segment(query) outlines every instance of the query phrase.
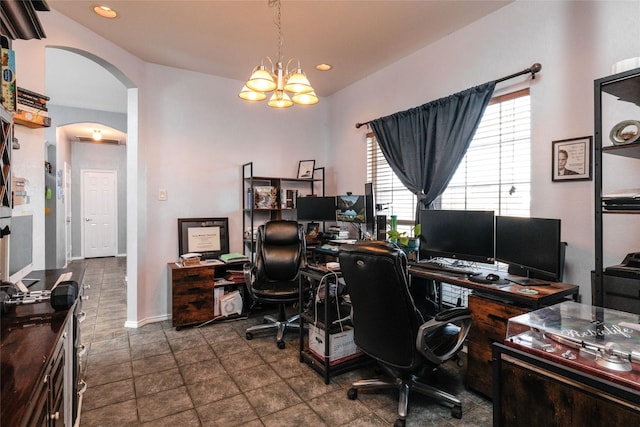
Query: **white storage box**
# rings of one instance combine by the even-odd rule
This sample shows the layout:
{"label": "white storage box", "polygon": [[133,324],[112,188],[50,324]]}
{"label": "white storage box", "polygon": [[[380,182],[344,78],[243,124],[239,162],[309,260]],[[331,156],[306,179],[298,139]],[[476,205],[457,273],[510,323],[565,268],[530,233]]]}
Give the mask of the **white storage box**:
{"label": "white storage box", "polygon": [[[337,332],[329,335],[330,339],[329,346],[329,357],[330,365],[334,365],[359,356],[363,352],[355,346],[354,337],[354,331],[352,327],[344,327],[343,331]],[[325,331],[309,323],[309,351],[323,361],[325,360]]]}

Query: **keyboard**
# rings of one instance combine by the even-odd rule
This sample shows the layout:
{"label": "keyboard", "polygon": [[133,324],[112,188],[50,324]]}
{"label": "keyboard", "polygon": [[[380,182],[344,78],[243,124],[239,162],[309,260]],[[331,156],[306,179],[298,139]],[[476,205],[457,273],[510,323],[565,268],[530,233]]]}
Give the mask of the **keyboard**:
{"label": "keyboard", "polygon": [[409,262],[409,265],[414,268],[447,272],[457,274],[471,276],[476,276],[480,274],[479,272],[467,267],[460,267],[436,261],[420,261],[418,262]]}

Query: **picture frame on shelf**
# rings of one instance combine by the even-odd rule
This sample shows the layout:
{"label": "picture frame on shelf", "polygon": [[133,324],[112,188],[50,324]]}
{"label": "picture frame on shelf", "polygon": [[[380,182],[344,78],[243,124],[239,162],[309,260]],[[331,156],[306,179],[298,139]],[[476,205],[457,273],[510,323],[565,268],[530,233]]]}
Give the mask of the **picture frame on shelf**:
{"label": "picture frame on shelf", "polygon": [[315,164],[315,160],[300,160],[299,163],[297,178],[300,179],[313,179]]}
{"label": "picture frame on shelf", "polygon": [[278,209],[278,191],[276,187],[272,186],[255,186],[254,189],[254,209]]}
{"label": "picture frame on shelf", "polygon": [[592,179],[592,136],[583,136],[585,137],[574,138],[555,141],[552,142],[552,181],[557,182],[567,181],[588,180]]}

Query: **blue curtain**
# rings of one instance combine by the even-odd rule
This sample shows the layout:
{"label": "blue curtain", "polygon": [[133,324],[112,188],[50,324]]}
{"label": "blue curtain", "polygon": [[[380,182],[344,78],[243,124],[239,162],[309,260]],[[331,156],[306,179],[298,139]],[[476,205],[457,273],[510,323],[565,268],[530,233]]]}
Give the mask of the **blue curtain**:
{"label": "blue curtain", "polygon": [[427,209],[445,189],[468,148],[495,88],[495,82],[493,81],[411,109],[373,120],[369,123],[376,137],[381,150],[390,166],[403,184],[418,197],[417,215],[421,204]]}

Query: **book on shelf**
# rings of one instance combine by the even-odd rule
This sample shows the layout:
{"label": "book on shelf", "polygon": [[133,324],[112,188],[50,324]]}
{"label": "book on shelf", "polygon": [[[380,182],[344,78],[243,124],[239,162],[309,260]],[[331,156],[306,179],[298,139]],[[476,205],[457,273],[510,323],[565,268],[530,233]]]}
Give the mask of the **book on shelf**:
{"label": "book on shelf", "polygon": [[22,111],[34,114],[43,116],[48,117],[48,112],[47,108],[43,109],[22,104],[19,100],[16,107],[16,111]]}
{"label": "book on shelf", "polygon": [[15,111],[16,107],[16,100],[15,51],[9,48],[8,40],[5,36],[1,36],[0,45],[0,59],[2,95],[2,105],[9,111]]}
{"label": "book on shelf", "polygon": [[51,99],[47,96],[18,86],[17,89],[18,95],[24,98],[28,98],[41,103],[45,104],[47,104],[45,103]]}
{"label": "book on shelf", "polygon": [[44,111],[48,111],[46,104],[42,104],[37,102],[34,102],[30,100],[26,100],[18,96],[16,101],[19,108],[21,106],[32,108],[38,110]]}
{"label": "book on shelf", "polygon": [[227,280],[233,283],[237,284],[244,283],[244,274],[243,270],[232,270],[228,269],[224,277]]}
{"label": "book on shelf", "polygon": [[245,255],[240,253],[226,253],[228,254],[223,254],[219,256],[220,260],[227,264],[240,263],[248,262],[249,258]]}

